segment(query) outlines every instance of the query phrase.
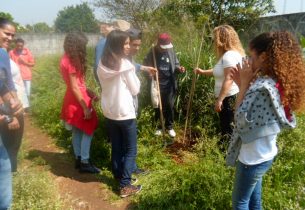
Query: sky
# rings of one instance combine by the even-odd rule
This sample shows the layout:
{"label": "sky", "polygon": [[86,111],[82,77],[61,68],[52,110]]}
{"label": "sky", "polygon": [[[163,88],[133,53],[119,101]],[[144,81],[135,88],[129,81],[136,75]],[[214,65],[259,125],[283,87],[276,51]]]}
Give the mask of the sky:
{"label": "sky", "polygon": [[[22,25],[28,24],[32,25],[39,22],[45,22],[51,26],[54,22],[57,16],[57,13],[65,7],[80,4],[86,1],[84,0],[1,0],[0,8],[0,12],[4,12],[9,13],[13,16],[14,20]],[[305,0],[274,0],[277,13],[271,15],[289,14],[290,13],[305,12]],[[101,20],[102,16],[101,11],[95,10],[96,19]]]}

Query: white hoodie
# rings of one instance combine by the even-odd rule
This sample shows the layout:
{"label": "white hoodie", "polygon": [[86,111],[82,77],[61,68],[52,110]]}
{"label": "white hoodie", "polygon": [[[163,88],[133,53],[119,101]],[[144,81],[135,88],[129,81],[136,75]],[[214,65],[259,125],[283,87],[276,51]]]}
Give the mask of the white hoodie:
{"label": "white hoodie", "polygon": [[121,65],[119,71],[110,69],[105,66],[100,62],[97,71],[98,77],[101,84],[102,89],[101,100],[101,105],[103,113],[105,117],[114,120],[121,120],[134,119],[136,118],[134,102],[133,101],[133,97],[139,93],[140,89],[140,82],[135,72],[135,67],[130,61],[126,59],[122,59]]}

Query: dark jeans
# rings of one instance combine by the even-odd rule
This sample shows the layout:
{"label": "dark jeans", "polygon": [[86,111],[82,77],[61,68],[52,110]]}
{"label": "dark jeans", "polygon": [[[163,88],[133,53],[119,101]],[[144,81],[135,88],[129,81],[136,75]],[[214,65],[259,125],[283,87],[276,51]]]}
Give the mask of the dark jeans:
{"label": "dark jeans", "polygon": [[227,97],[223,100],[223,104],[221,112],[219,112],[220,124],[221,133],[222,137],[227,138],[232,134],[233,130],[234,115],[234,107],[235,103],[236,95],[232,95],[232,96]]}
{"label": "dark jeans", "polygon": [[[161,99],[162,105],[163,114],[165,122],[165,128],[169,130],[173,128],[174,116],[174,111],[175,93],[174,88],[170,88],[164,89],[160,88]],[[155,120],[157,123],[160,119],[160,110],[159,108],[155,108]],[[161,128],[161,126],[157,126],[160,128]]]}
{"label": "dark jeans", "polygon": [[120,179],[120,188],[130,185],[132,172],[133,172],[134,168],[135,161],[137,153],[137,127],[135,119],[123,120],[119,120],[121,121],[116,120],[106,119],[106,127],[108,135],[112,145],[112,152],[111,156],[112,164],[112,172],[115,178]]}
{"label": "dark jeans", "polygon": [[3,144],[6,149],[10,159],[12,172],[16,172],[17,170],[17,158],[19,149],[21,145],[24,129],[24,119],[23,115],[19,115],[17,118],[19,122],[20,128],[15,130],[9,130],[6,123],[1,124],[0,129],[0,133],[2,138]]}

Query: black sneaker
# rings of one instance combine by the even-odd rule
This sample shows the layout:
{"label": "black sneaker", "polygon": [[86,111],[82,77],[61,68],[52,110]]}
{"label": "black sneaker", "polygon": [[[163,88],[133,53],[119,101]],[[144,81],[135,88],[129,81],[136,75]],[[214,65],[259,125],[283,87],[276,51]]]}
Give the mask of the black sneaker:
{"label": "black sneaker", "polygon": [[120,197],[123,198],[139,193],[141,191],[142,187],[141,185],[129,185],[127,186],[126,186],[120,189]]}
{"label": "black sneaker", "polygon": [[133,174],[138,175],[146,175],[150,172],[148,170],[144,170],[144,169],[137,168],[133,173]]}
{"label": "black sneaker", "polygon": [[76,160],[75,158],[75,169],[79,169],[81,164],[81,158],[79,155]]}
{"label": "black sneaker", "polygon": [[80,165],[79,172],[82,173],[88,173],[97,174],[101,172],[102,171],[93,165],[94,164],[88,163],[81,163]]}

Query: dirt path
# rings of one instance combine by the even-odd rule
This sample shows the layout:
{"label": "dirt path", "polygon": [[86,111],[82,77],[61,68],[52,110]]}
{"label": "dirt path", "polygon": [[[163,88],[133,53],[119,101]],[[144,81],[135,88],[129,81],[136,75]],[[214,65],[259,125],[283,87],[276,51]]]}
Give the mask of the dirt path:
{"label": "dirt path", "polygon": [[71,156],[61,149],[54,145],[54,140],[32,124],[30,117],[25,117],[25,129],[24,138],[29,152],[35,152],[37,155],[42,157],[50,167],[50,172],[54,178],[54,183],[56,183],[58,187],[66,209],[83,210],[119,210],[128,209],[129,204],[128,200],[123,200],[115,201],[112,204],[108,199],[111,193],[101,182],[98,177],[90,174],[81,174],[74,169],[74,163],[71,163]]}

